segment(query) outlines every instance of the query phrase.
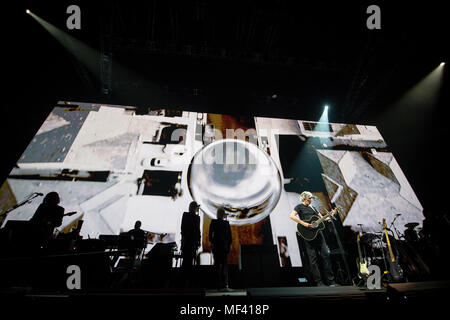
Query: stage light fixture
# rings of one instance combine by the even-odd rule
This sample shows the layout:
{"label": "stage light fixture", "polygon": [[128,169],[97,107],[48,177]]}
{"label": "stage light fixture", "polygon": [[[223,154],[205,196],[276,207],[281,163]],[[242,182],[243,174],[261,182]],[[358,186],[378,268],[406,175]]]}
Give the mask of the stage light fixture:
{"label": "stage light fixture", "polygon": [[30,14],[30,10],[26,9],[26,13],[29,14]]}

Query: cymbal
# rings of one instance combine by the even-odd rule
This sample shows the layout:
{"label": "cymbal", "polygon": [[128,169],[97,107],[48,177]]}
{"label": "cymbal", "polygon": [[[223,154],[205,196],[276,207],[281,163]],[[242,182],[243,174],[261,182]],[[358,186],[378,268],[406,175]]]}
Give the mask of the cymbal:
{"label": "cymbal", "polygon": [[408,223],[404,225],[406,228],[410,228],[412,229],[419,225],[419,223],[415,222],[410,222],[412,223]]}

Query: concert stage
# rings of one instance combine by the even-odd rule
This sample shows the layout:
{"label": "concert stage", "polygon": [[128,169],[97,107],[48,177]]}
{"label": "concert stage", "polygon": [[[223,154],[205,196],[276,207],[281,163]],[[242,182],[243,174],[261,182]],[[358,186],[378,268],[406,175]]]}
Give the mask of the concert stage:
{"label": "concert stage", "polygon": [[[396,312],[403,314],[413,312],[422,306],[442,308],[447,297],[450,286],[450,281],[432,281],[424,282],[389,284],[381,289],[377,290],[362,289],[355,286],[321,287],[266,287],[241,289],[213,290],[202,288],[139,289],[101,290],[92,290],[88,292],[66,291],[36,291],[30,288],[18,288],[4,289],[0,291],[1,302],[7,302],[7,306],[18,305],[31,307],[20,310],[26,312],[33,310],[44,310],[49,306],[63,310],[77,306],[73,312],[83,314],[84,306],[95,307],[92,312],[104,315],[135,306],[137,314],[144,312],[164,312],[165,316],[171,319],[189,315],[196,319],[204,317],[211,318],[227,318],[232,317],[268,319],[303,309],[302,314],[310,313],[312,309],[319,310],[322,315],[336,312],[337,308],[350,308],[354,310],[362,308],[368,311],[375,307]],[[343,313],[344,309],[340,309],[339,313]]]}

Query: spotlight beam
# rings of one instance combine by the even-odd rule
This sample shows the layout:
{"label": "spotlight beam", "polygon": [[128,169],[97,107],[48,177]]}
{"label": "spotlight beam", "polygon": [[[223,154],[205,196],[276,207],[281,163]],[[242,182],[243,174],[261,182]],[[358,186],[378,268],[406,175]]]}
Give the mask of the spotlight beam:
{"label": "spotlight beam", "polygon": [[[100,63],[100,52],[92,48],[81,41],[66,33],[28,10],[26,11],[66,49],[78,60],[96,77],[98,81],[101,81]],[[126,83],[138,83],[142,85],[137,89],[133,90],[128,88],[128,92],[124,93],[125,90],[118,90],[117,94],[128,101],[137,97],[143,100],[147,103],[150,102],[154,104],[163,104],[167,105],[171,103],[175,105],[180,105],[176,98],[167,98],[159,87],[145,78],[128,69],[123,67],[118,63],[113,62],[112,67],[117,78],[121,79]]]}
{"label": "spotlight beam", "polygon": [[325,105],[324,108],[323,112],[318,122],[317,126],[317,130],[320,131],[328,131],[329,124],[328,113],[328,105]]}
{"label": "spotlight beam", "polygon": [[441,64],[401,96],[396,102],[392,104],[388,110],[379,115],[375,122],[378,127],[382,128],[386,135],[394,137],[396,142],[391,144],[397,143],[404,146],[415,146],[415,139],[412,138],[412,135],[405,135],[405,132],[415,133],[416,135],[425,132],[428,123],[432,120],[432,116],[439,101],[439,97],[443,81],[443,64]]}
{"label": "spotlight beam", "polygon": [[100,74],[99,70],[98,63],[100,57],[100,53],[87,45],[49,23],[28,10],[27,10],[30,15],[45,29],[62,45],[73,55],[85,65],[96,77],[100,78]]}

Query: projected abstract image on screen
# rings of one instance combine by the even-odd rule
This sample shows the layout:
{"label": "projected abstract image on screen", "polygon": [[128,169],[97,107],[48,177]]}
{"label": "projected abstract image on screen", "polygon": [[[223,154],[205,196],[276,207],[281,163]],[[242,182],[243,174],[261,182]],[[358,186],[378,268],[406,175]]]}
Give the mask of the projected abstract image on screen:
{"label": "projected abstract image on screen", "polygon": [[[61,102],[56,105],[22,155],[1,188],[2,202],[9,207],[24,200],[33,192],[46,193],[53,191],[58,192],[66,212],[77,211],[75,215],[65,217],[57,232],[69,232],[81,218],[84,222],[80,234],[85,238],[97,238],[101,235],[117,235],[132,229],[136,220],[142,221],[142,228],[155,236],[153,242],[174,242],[180,247],[180,230],[182,214],[188,210],[190,201],[195,200],[200,204],[202,238],[198,259],[199,264],[212,264],[212,255],[208,237],[209,226],[219,206],[225,209],[232,228],[233,241],[228,263],[238,264],[240,244],[273,245],[277,247],[281,266],[301,266],[302,262],[296,232],[296,224],[289,217],[292,210],[300,201],[299,194],[306,190],[312,192],[316,197],[312,204],[320,210],[330,210],[334,206],[342,206],[339,215],[342,224],[358,231],[361,223],[367,232],[380,232],[380,220],[385,218],[388,224],[396,217],[395,227],[402,232],[407,222],[423,223],[422,207],[402,171],[377,128],[373,126],[255,117],[240,117],[218,114],[165,110],[151,110],[147,115],[137,114],[134,107],[68,102]],[[10,220],[30,220],[43,198],[37,198],[9,213],[3,224]]]}

